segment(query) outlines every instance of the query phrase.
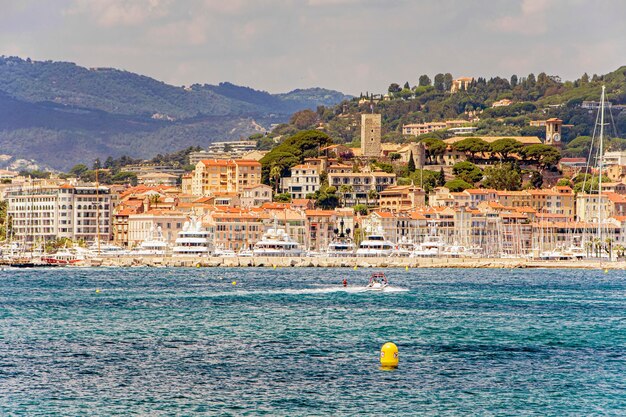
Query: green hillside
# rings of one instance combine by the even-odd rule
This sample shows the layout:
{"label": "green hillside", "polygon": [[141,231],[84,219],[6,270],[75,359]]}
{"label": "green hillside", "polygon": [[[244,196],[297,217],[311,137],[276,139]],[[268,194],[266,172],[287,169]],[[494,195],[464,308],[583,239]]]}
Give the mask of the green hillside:
{"label": "green hillside", "polygon": [[[473,120],[473,124],[478,128],[477,135],[500,135],[504,136],[533,135],[543,136],[545,129],[529,126],[530,120],[542,120],[552,117],[559,117],[567,125],[564,131],[563,138],[566,143],[578,137],[592,135],[596,113],[580,106],[584,100],[599,101],[602,85],[606,85],[607,99],[613,104],[626,104],[626,66],[603,76],[595,75],[591,77],[584,75],[573,81],[562,81],[556,76],[530,74],[524,77],[513,76],[507,79],[498,77],[488,79],[477,77],[467,89],[451,94],[450,89],[453,77],[449,74],[437,74],[432,80],[424,74],[415,86],[392,83],[386,93],[387,97],[367,93],[336,106],[320,109],[318,113],[327,133],[337,141],[358,143],[360,132],[360,113],[374,111],[382,114],[384,141],[405,142],[416,138],[402,136],[402,125],[406,124],[455,119]],[[615,122],[609,131],[612,136],[626,136],[626,112],[614,108],[610,113]],[[493,102],[508,98],[514,103],[505,107],[492,107]],[[433,136],[446,136],[445,132]]]}

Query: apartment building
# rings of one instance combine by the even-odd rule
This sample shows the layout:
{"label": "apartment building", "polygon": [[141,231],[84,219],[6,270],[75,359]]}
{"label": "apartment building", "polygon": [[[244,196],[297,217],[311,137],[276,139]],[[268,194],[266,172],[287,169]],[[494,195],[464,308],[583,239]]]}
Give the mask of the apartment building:
{"label": "apartment building", "polygon": [[319,166],[307,164],[302,164],[291,167],[291,177],[286,177],[281,179],[281,187],[282,191],[290,194],[292,199],[300,199],[305,198],[308,194],[316,192],[320,189],[320,183]]}
{"label": "apartment building", "polygon": [[107,241],[111,240],[111,217],[112,209],[110,188],[102,187],[74,186],[66,184],[59,186],[33,188],[29,187],[17,189],[7,192],[6,198],[8,202],[8,214],[12,219],[14,240],[27,242],[50,241],[59,238],[67,238],[92,242],[96,240]]}
{"label": "apartment building", "polygon": [[216,193],[233,192],[240,192],[245,187],[257,185],[261,183],[261,165],[258,161],[250,160],[229,160],[210,159],[198,161],[191,180],[191,191],[193,195],[204,196]]}
{"label": "apartment building", "polygon": [[[396,173],[374,172],[362,172],[356,173],[352,172],[336,173],[329,173],[328,176],[329,185],[336,187],[342,193],[347,205],[353,205],[366,202],[373,203],[378,203],[378,194],[387,188],[396,184]],[[344,192],[340,190],[343,187],[348,190]],[[376,193],[369,193],[374,190]]]}
{"label": "apartment building", "polygon": [[188,217],[180,211],[174,210],[153,209],[142,213],[130,214],[128,217],[128,246],[138,246],[145,240],[156,238],[155,233],[160,234],[167,243],[171,245],[175,242],[178,234],[182,229],[184,224]]}

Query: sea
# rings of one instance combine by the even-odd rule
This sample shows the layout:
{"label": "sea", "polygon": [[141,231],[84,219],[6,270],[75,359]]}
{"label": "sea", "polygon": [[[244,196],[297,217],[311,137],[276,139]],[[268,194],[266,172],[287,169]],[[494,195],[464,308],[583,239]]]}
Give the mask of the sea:
{"label": "sea", "polygon": [[[535,269],[385,269],[392,291],[363,292],[373,270],[362,268],[311,269],[303,268],[140,268],[62,268],[0,271],[0,416],[259,416],[626,416],[626,271]],[[381,369],[379,355],[382,344],[393,341],[399,348],[399,368],[392,370]]]}

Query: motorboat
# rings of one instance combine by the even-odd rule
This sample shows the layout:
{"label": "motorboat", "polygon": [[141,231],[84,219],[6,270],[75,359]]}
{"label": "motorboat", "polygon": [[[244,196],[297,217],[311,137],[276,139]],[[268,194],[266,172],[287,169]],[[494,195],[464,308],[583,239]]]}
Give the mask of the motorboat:
{"label": "motorboat", "polygon": [[184,223],[183,228],[178,234],[173,251],[173,256],[207,256],[211,253],[212,245],[210,238],[210,232],[204,228],[202,226],[201,222],[195,219],[192,219]]}
{"label": "motorboat", "polygon": [[83,252],[65,248],[60,250],[53,254],[41,258],[42,261],[51,264],[57,264],[61,266],[66,265],[72,265],[80,262],[85,261],[86,258]]}
{"label": "motorboat", "polygon": [[254,255],[253,251],[248,249],[241,249],[238,253],[237,255],[240,257],[253,257]]}
{"label": "motorboat", "polygon": [[376,272],[371,275],[368,285],[365,288],[366,291],[384,291],[388,286],[388,280],[383,272]]}

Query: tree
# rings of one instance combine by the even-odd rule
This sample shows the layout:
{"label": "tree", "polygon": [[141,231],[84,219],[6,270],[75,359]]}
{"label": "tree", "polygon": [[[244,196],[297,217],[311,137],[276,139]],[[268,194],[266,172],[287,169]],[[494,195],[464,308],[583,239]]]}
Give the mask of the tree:
{"label": "tree", "polygon": [[475,160],[475,155],[479,153],[485,153],[490,151],[490,147],[489,143],[479,138],[467,138],[453,144],[453,148],[461,152],[467,153],[471,155],[470,159]]}
{"label": "tree", "polygon": [[275,188],[275,193],[278,194],[278,190],[279,182],[281,175],[281,169],[279,165],[273,165],[270,171],[270,177],[273,179]]}
{"label": "tree", "polygon": [[394,152],[393,152],[389,154],[389,157],[391,161],[395,161],[401,159],[401,154]]}
{"label": "tree", "polygon": [[265,184],[269,184],[272,177],[269,170],[275,165],[279,166],[281,171],[281,176],[289,176],[291,166],[303,163],[305,158],[318,156],[321,148],[332,144],[332,139],[326,134],[317,130],[309,130],[305,131],[301,131],[287,138],[279,145],[275,147],[263,157],[260,161],[262,165],[262,179]]}
{"label": "tree", "polygon": [[491,144],[491,151],[498,154],[501,161],[508,159],[509,155],[513,153],[518,153],[522,149],[523,145],[518,141],[514,139],[507,138],[503,138],[495,141]]}
{"label": "tree", "polygon": [[445,187],[449,189],[452,192],[460,192],[473,187],[472,185],[460,179],[455,179],[445,183]]}
{"label": "tree", "polygon": [[360,204],[358,204],[353,207],[353,209],[355,214],[367,215],[368,213],[368,208],[366,205]]}
{"label": "tree", "polygon": [[587,73],[585,72],[582,76],[580,80],[581,82],[581,84],[585,84],[589,83],[589,77]]}
{"label": "tree", "polygon": [[566,178],[562,178],[558,180],[556,184],[558,186],[567,186],[571,187],[572,185],[572,183],[570,179]]}
{"label": "tree", "polygon": [[538,171],[531,171],[530,174],[530,185],[535,189],[541,189],[541,188],[543,184],[543,178],[542,174]]}
{"label": "tree", "polygon": [[515,88],[516,87],[518,83],[518,79],[517,75],[513,74],[510,79],[510,82],[511,88]]}
{"label": "tree", "polygon": [[444,86],[444,74],[440,73],[439,73],[435,75],[434,80],[433,87],[438,91],[444,91],[445,87]]}
{"label": "tree", "polygon": [[510,164],[499,164],[485,169],[485,178],[483,181],[483,185],[488,188],[492,188],[499,190],[517,191],[521,188],[522,182],[520,172]]}
{"label": "tree", "polygon": [[470,162],[466,161],[461,162],[457,163],[453,166],[453,173],[457,178],[472,184],[481,181],[483,177],[483,173],[481,169],[474,164]]}
{"label": "tree", "polygon": [[451,89],[453,81],[453,77],[450,73],[446,73],[444,76],[444,90],[449,92]]}
{"label": "tree", "polygon": [[312,110],[306,109],[297,112],[292,115],[290,119],[290,124],[294,125],[297,129],[302,130],[315,128],[319,120],[318,114]]}
{"label": "tree", "polygon": [[426,156],[431,163],[435,163],[438,159],[440,157],[444,155],[446,151],[447,147],[446,143],[440,139],[434,138],[426,138],[421,141],[424,145],[426,150]]}
{"label": "tree", "polygon": [[445,184],[446,180],[445,179],[445,173],[443,167],[441,167],[439,173],[439,177],[437,181],[437,185],[440,186],[446,185]]}
{"label": "tree", "polygon": [[397,93],[401,91],[402,90],[398,83],[392,83],[388,88],[388,92],[391,94]]}
{"label": "tree", "polygon": [[430,86],[431,84],[431,79],[425,74],[424,74],[420,76],[419,79],[418,85],[421,87]]}
{"label": "tree", "polygon": [[290,202],[291,200],[291,194],[287,192],[283,193],[277,194],[275,194],[273,200],[276,202]]}
{"label": "tree", "polygon": [[83,174],[89,170],[89,169],[86,165],[82,164],[78,164],[76,165],[70,169],[69,173],[73,175],[78,178],[80,178]]}
{"label": "tree", "polygon": [[410,174],[416,171],[416,167],[412,150],[410,152],[409,159],[407,165],[407,169],[409,173]]}
{"label": "tree", "polygon": [[323,187],[314,194],[317,194],[316,202],[316,206],[323,209],[327,209],[332,210],[339,206],[339,199],[336,194],[336,188],[332,186],[328,187]]}
{"label": "tree", "polygon": [[352,185],[345,185],[345,184],[340,186],[339,190],[339,194],[342,196],[343,200],[343,206],[345,207],[347,203],[347,194],[351,194],[354,190],[354,189]]}
{"label": "tree", "polygon": [[405,81],[405,85],[404,83],[403,89],[408,90],[410,90],[410,85],[408,81],[406,83]]}
{"label": "tree", "polygon": [[557,149],[552,146],[543,144],[535,144],[521,149],[521,153],[524,157],[533,161],[541,168],[547,168],[557,165],[561,157],[560,153]]}

